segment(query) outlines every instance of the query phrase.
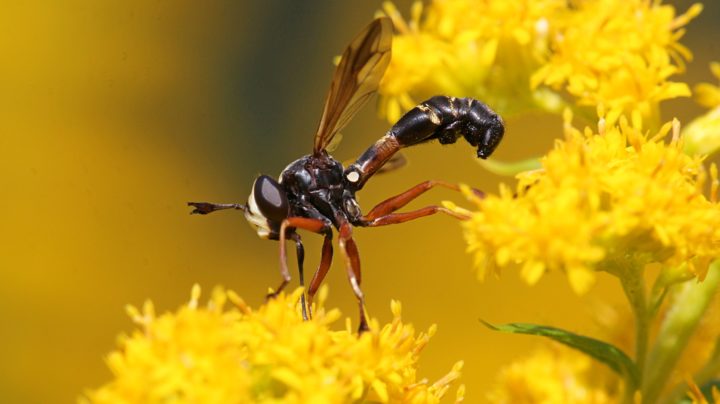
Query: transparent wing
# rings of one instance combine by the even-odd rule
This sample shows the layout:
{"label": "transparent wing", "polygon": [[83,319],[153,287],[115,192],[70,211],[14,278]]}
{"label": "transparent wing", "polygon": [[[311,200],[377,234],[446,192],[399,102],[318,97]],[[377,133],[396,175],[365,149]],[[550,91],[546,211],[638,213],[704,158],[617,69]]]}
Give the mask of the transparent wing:
{"label": "transparent wing", "polygon": [[336,150],[343,138],[343,134],[340,132],[338,132],[334,134],[332,138],[324,148],[328,153],[332,153]]}
{"label": "transparent wing", "polygon": [[350,44],[343,54],[339,64],[334,74],[314,142],[314,153],[317,154],[326,149],[335,136],[367,101],[377,89],[379,83],[389,63],[391,55],[392,29],[392,21],[386,17],[380,17],[369,24]]}

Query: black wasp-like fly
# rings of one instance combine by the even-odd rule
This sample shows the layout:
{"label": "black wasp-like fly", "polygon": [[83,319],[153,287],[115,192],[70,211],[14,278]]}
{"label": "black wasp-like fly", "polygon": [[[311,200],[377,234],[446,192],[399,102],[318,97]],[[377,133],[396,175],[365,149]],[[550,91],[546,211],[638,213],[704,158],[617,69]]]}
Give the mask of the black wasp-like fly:
{"label": "black wasp-like fly", "polygon": [[346,167],[329,155],[326,149],[336,135],[376,91],[391,58],[392,22],[385,16],[374,20],[353,40],[344,52],[334,74],[314,142],[313,152],[289,164],[281,173],[278,181],[264,174],[255,179],[247,204],[219,204],[191,201],[192,213],[205,214],[224,209],[243,209],[246,219],[255,226],[259,237],[280,241],[280,267],[282,281],[271,297],[282,291],[291,279],[287,264],[286,239],[294,241],[296,246],[300,284],[304,286],[303,268],[304,250],[298,228],[324,235],[321,261],[307,289],[307,301],[302,296],[302,312],[305,319],[311,316],[310,309],[313,298],[329,269],[333,253],[332,240],[334,227],[338,232],[339,247],[346,262],[347,274],[360,308],[359,332],[368,330],[364,309],[359,253],[352,236],[352,226],[371,227],[400,223],[441,212],[458,217],[456,213],[436,205],[404,213],[394,213],[433,186],[441,186],[457,190],[456,185],[440,181],[427,181],[382,202],[363,216],[355,195],[373,175],[399,165],[399,149],[436,139],[442,144],[454,143],[461,136],[477,150],[477,157],[487,158],[501,141],[504,131],[502,119],[486,105],[474,99],[434,96],[410,110],[380,139],[371,146],[353,163]]}

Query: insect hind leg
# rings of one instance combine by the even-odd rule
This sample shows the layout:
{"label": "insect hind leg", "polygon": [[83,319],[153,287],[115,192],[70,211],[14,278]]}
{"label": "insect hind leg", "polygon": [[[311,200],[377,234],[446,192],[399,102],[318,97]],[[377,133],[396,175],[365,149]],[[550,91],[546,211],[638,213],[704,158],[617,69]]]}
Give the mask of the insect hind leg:
{"label": "insect hind leg", "polygon": [[376,205],[368,214],[362,217],[364,221],[371,222],[376,219],[394,212],[403,207],[429,190],[437,186],[444,187],[455,191],[459,191],[459,185],[437,180],[428,180],[414,186],[406,191],[385,200]]}
{"label": "insect hind leg", "polygon": [[[361,216],[358,222],[352,224],[367,227],[374,227],[392,224],[397,224],[427,216],[440,212],[461,220],[468,220],[467,216],[441,206],[433,205],[412,211],[400,213],[394,213],[429,190],[437,186],[441,186],[456,191],[460,191],[459,185],[437,180],[428,180],[416,185],[406,191],[382,201],[370,210],[368,214]],[[472,191],[477,197],[484,198],[484,192],[473,188]]]}

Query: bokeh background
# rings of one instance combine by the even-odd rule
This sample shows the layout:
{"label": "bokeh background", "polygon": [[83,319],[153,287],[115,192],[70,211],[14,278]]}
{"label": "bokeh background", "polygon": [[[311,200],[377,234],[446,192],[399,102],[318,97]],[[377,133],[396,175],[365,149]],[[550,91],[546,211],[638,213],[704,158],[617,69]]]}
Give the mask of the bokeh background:
{"label": "bokeh background", "polygon": [[[223,1],[116,1],[4,2],[0,16],[0,324],[0,402],[8,403],[72,402],[87,388],[98,386],[112,377],[102,359],[115,345],[116,335],[133,329],[123,307],[152,298],[159,312],[172,310],[188,299],[191,285],[198,281],[206,292],[219,283],[235,290],[254,306],[262,304],[267,287],[278,285],[277,243],[260,240],[238,212],[221,212],[206,217],[190,216],[185,201],[245,202],[255,175],[264,173],[276,176],[288,163],[309,151],[333,69],[332,60],[380,7],[380,1]],[[468,402],[479,402],[500,367],[538,344],[532,337],[500,335],[485,329],[478,320],[540,322],[593,335],[592,309],[600,301],[622,301],[617,282],[604,276],[589,296],[575,297],[561,274],[551,274],[534,287],[525,286],[513,272],[484,283],[476,282],[457,221],[440,216],[396,226],[355,231],[361,253],[368,309],[372,316],[388,321],[390,298],[403,301],[404,317],[422,330],[437,322],[439,331],[422,356],[421,373],[432,380],[445,373],[456,360],[464,359]],[[411,164],[398,172],[374,178],[359,196],[364,209],[427,178],[469,183],[480,189],[495,190],[500,179],[480,169],[466,143],[453,146],[425,145],[406,152]],[[496,155],[508,161],[544,153],[560,133],[560,118],[540,115],[509,119],[506,138]],[[707,62],[720,59],[720,3],[709,0],[702,15],[690,25],[684,42],[696,53],[685,79],[691,83],[711,80]],[[390,126],[377,118],[371,104],[351,123],[335,156],[343,161],[355,158]],[[329,302],[357,322],[356,306],[341,264],[337,259],[326,282],[331,286]],[[700,111],[690,100],[664,103],[665,116],[687,121]],[[306,234],[306,265],[310,273],[319,260],[320,238]],[[418,207],[447,199],[462,203],[460,195],[436,189],[410,207]],[[408,15],[409,0],[395,2]],[[691,1],[674,1],[683,12]]]}

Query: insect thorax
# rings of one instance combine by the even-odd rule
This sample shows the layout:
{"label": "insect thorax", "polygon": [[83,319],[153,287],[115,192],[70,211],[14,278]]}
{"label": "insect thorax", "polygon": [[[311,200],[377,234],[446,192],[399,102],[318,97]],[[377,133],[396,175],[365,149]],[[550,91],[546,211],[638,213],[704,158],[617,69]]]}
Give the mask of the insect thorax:
{"label": "insect thorax", "polygon": [[343,170],[342,164],[324,152],[321,156],[310,155],[304,156],[288,165],[280,174],[280,182],[286,190],[291,206],[295,208],[294,215],[305,216],[309,204],[325,217],[332,220],[341,208],[344,187]]}

